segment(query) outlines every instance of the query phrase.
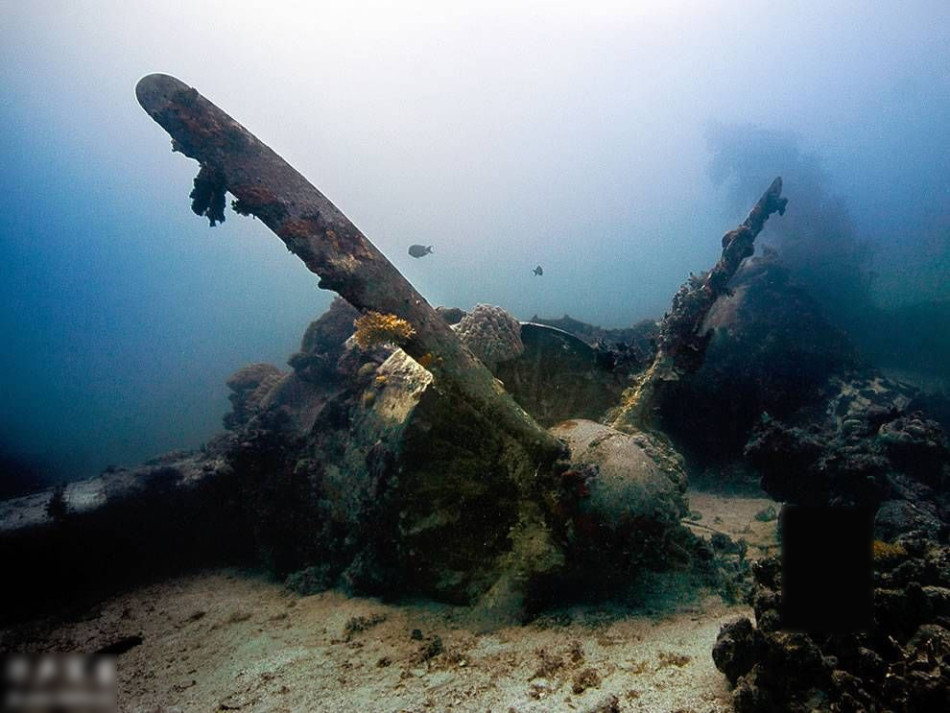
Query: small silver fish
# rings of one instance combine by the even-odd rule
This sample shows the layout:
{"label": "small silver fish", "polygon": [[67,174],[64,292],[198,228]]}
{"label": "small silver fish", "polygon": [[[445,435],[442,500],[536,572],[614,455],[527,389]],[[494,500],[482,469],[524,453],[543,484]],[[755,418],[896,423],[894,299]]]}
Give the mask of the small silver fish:
{"label": "small silver fish", "polygon": [[432,253],[432,246],[425,246],[417,244],[414,244],[409,247],[408,251],[409,255],[415,258],[419,258],[423,257],[428,254]]}
{"label": "small silver fish", "polygon": [[539,265],[533,270],[533,274],[537,276],[541,276],[543,275],[543,271],[542,267]]}

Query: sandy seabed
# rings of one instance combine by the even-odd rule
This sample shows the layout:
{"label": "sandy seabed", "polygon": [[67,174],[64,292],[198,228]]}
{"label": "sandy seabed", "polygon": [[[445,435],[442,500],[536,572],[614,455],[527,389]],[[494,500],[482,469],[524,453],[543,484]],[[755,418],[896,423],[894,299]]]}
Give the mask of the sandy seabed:
{"label": "sandy seabed", "polygon": [[[721,624],[751,612],[745,606],[727,606],[715,595],[701,593],[674,608],[638,613],[606,606],[585,606],[551,612],[526,625],[509,625],[487,630],[470,609],[420,601],[391,604],[332,591],[302,598],[264,577],[241,571],[220,570],[191,575],[126,592],[69,621],[37,623],[30,629],[3,633],[8,645],[14,636],[27,650],[53,652],[92,651],[125,637],[141,636],[141,643],[118,657],[120,710],[132,713],[187,711],[290,711],[384,713],[439,711],[510,713],[539,713],[543,711],[634,711],[717,713],[731,710],[731,694],[724,676],[712,665],[711,650]],[[772,501],[691,493],[691,508],[703,515],[699,523],[751,541],[750,554],[774,545],[774,524],[755,521],[754,514]]]}

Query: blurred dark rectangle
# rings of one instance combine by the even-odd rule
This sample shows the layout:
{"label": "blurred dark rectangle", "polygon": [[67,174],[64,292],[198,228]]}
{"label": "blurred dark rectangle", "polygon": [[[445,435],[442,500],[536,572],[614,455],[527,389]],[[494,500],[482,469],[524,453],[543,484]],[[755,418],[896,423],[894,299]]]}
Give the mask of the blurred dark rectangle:
{"label": "blurred dark rectangle", "polygon": [[1,657],[2,677],[0,681],[0,710],[4,713],[116,713],[117,709],[116,657],[112,656],[70,654],[14,655]]}
{"label": "blurred dark rectangle", "polygon": [[840,633],[866,631],[871,627],[873,615],[873,575],[872,571],[873,509],[861,507],[823,507],[784,505],[780,520],[782,552],[782,588],[781,627],[785,629],[817,633]]}

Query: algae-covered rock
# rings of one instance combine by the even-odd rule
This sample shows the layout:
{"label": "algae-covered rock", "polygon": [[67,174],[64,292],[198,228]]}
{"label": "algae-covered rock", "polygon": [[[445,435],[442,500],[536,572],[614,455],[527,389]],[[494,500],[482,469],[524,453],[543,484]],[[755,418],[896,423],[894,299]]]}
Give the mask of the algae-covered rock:
{"label": "algae-covered rock", "polygon": [[354,332],[354,322],[359,316],[360,312],[338,296],[323,315],[308,326],[302,338],[300,350],[289,358],[288,363],[302,380],[313,382],[322,382],[333,378],[337,363],[346,341]]}
{"label": "algae-covered rock", "polygon": [[736,460],[763,412],[782,420],[804,406],[820,402],[827,379],[842,374],[858,365],[857,353],[845,334],[828,322],[812,298],[793,282],[792,276],[770,254],[745,261],[730,283],[731,293],[720,298],[709,313],[702,329],[713,331],[702,368],[667,386],[659,403],[661,427],[683,453],[701,467]]}
{"label": "algae-covered rock", "polygon": [[569,445],[570,457],[556,468],[554,482],[545,484],[544,491],[535,495],[544,505],[553,538],[563,559],[563,565],[553,566],[546,572],[538,570],[527,584],[529,606],[534,612],[577,596],[616,599],[631,602],[659,601],[655,596],[659,573],[678,570],[660,587],[669,601],[699,587],[716,585],[718,576],[709,565],[713,553],[680,522],[688,512],[685,496],[686,477],[682,458],[661,437],[640,432],[625,433],[595,421],[575,419],[554,426],[548,431]]}
{"label": "algae-covered rock", "polygon": [[523,597],[542,581],[551,585],[586,568],[574,565],[578,556],[588,564],[598,561],[610,570],[628,571],[662,556],[661,546],[686,512],[682,459],[660,439],[642,434],[626,434],[589,420],[563,423],[551,431],[571,448],[571,464],[545,469],[508,433],[457,394],[440,389],[430,373],[398,348],[382,364],[364,363],[353,378],[359,388],[329,411],[335,419],[318,418],[308,438],[307,455],[310,502],[294,505],[297,512],[310,510],[312,525],[299,535],[312,541],[311,554],[298,562],[300,568],[330,560],[334,579],[356,590],[373,593],[413,592],[461,603],[478,602],[496,612],[518,612]]}
{"label": "algae-covered rock", "polygon": [[718,635],[712,654],[716,667],[725,674],[731,685],[735,686],[740,676],[747,674],[755,664],[755,654],[758,643],[755,639],[756,630],[748,617],[743,617],[722,626]]}
{"label": "algae-covered rock", "polygon": [[284,375],[276,366],[264,363],[256,363],[245,366],[238,370],[225,382],[232,393],[228,396],[234,410],[223,419],[225,427],[231,429],[244,424],[259,411],[263,401]]}
{"label": "algae-covered rock", "polygon": [[571,461],[574,471],[586,470],[583,487],[587,492],[580,505],[581,512],[595,518],[599,528],[619,529],[640,521],[673,527],[689,512],[684,496],[686,478],[681,461],[668,454],[666,461],[659,457],[660,444],[644,434],[630,435],[600,423],[578,419],[564,422],[551,428],[550,432],[567,443],[571,451]]}
{"label": "algae-covered rock", "polygon": [[381,419],[390,419],[391,428],[398,428],[398,443],[394,442],[392,470],[399,475],[390,482],[387,510],[392,528],[387,553],[399,563],[400,574],[408,587],[451,601],[473,602],[490,592],[500,580],[524,580],[559,563],[557,555],[547,556],[553,549],[534,488],[538,487],[537,466],[519,443],[466,401],[436,389],[427,372],[398,350],[379,370],[376,378],[385,377],[385,387],[370,409]]}
{"label": "algae-covered rock", "polygon": [[[380,352],[365,353],[351,345],[343,350],[336,366],[337,389],[324,388],[325,400],[308,405],[282,400],[246,427],[247,436],[233,456],[263,561],[280,576],[320,566],[321,582],[375,594],[415,593],[469,604],[493,592],[496,598],[518,599],[524,581],[561,563],[535,491],[545,479],[537,477],[538,465],[516,439],[456,393],[437,388],[432,375],[400,349],[391,350],[379,364]],[[303,406],[316,412],[312,419],[303,419],[296,413]]]}
{"label": "algae-covered rock", "polygon": [[775,557],[762,560],[752,569],[756,580],[754,597],[756,626],[747,618],[721,628],[713,653],[714,662],[735,688],[732,699],[739,713],[763,713],[778,710],[824,713],[839,711],[945,711],[950,703],[950,689],[946,684],[950,670],[950,635],[946,617],[950,588],[950,549],[944,544],[918,542],[898,555],[874,558],[874,619],[865,630],[836,632],[790,631],[781,627],[780,559]]}
{"label": "algae-covered rock", "polygon": [[689,511],[683,493],[686,481],[681,458],[657,439],[642,433],[627,434],[600,423],[576,419],[554,426],[549,432],[565,441],[570,449],[570,463],[562,473],[550,508],[555,531],[565,557],[565,565],[556,578],[548,578],[543,591],[535,590],[537,605],[542,606],[572,592],[592,596],[639,598],[638,587],[649,579],[649,573],[680,566],[687,568],[698,561],[695,538],[679,521]]}

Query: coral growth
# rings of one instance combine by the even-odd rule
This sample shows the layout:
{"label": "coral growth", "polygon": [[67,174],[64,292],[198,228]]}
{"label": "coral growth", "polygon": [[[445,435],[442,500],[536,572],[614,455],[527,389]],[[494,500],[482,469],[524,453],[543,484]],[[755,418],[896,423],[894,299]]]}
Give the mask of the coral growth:
{"label": "coral growth", "polygon": [[189,196],[192,200],[192,210],[196,215],[208,217],[211,228],[218,222],[224,223],[226,182],[222,172],[204,163],[194,181],[194,187]]}
{"label": "coral growth", "polygon": [[241,215],[249,215],[257,217],[264,221],[268,226],[276,226],[287,216],[287,209],[280,200],[273,192],[259,186],[249,186],[241,185],[232,187],[232,191],[238,198],[232,202],[232,210]]}
{"label": "coral growth", "polygon": [[588,667],[575,674],[572,683],[572,692],[576,695],[584,693],[587,689],[594,688],[598,688],[601,684],[601,678],[596,669]]}
{"label": "coral growth", "polygon": [[887,561],[896,560],[906,557],[908,553],[906,549],[903,545],[890,543],[882,540],[874,540],[872,545],[873,549],[873,560],[879,563]]}
{"label": "coral growth", "polygon": [[794,282],[793,276],[770,255],[746,261],[731,282],[732,294],[717,301],[703,326],[715,331],[700,370],[666,386],[659,401],[661,429],[687,457],[707,467],[738,459],[763,411],[780,420],[821,399],[828,379],[858,367],[858,357],[846,334],[834,328],[822,315],[815,301]]}
{"label": "coral growth", "polygon": [[911,402],[907,387],[880,377],[830,380],[827,388],[834,392],[822,417],[800,417],[800,425],[789,425],[764,415],[745,448],[746,459],[762,476],[762,487],[776,499],[803,504],[851,503],[877,506],[887,501],[908,501],[921,514],[929,514],[929,524],[914,527],[936,538],[950,519],[950,504],[946,500],[944,487],[950,476],[950,457],[939,425],[917,412],[903,413],[902,409]]}
{"label": "coral growth", "polygon": [[950,704],[950,691],[945,684],[950,673],[950,632],[947,627],[950,610],[950,552],[947,546],[917,542],[905,548],[875,542],[875,552],[887,550],[887,557],[875,557],[874,621],[869,630],[851,633],[819,634],[781,630],[780,565],[776,557],[759,562],[754,568],[756,587],[753,597],[757,627],[745,617],[722,628],[713,651],[714,662],[735,687],[733,698],[738,713],[755,713],[777,710],[800,712],[899,710],[908,712],[946,710]]}
{"label": "coral growth", "polygon": [[347,621],[344,628],[343,637],[346,642],[351,641],[354,637],[383,622],[388,618],[385,614],[376,613],[370,616],[354,616]]}
{"label": "coral growth", "polygon": [[398,346],[403,344],[415,335],[415,331],[406,320],[391,314],[384,314],[374,311],[369,311],[354,321],[356,331],[354,335],[355,340],[360,349],[364,350],[377,346],[390,344]]}
{"label": "coral growth", "polygon": [[464,343],[489,369],[499,362],[511,360],[523,353],[524,347],[520,335],[521,328],[519,322],[502,308],[485,304],[479,304],[453,328]]}
{"label": "coral growth", "polygon": [[265,398],[280,381],[285,374],[272,365],[264,363],[246,365],[237,371],[225,382],[232,393],[228,396],[233,408],[231,413],[226,415],[224,421],[225,428],[234,429],[245,424],[256,414],[260,411]]}
{"label": "coral growth", "polygon": [[945,684],[950,671],[950,547],[946,545],[950,510],[945,485],[950,475],[950,457],[939,425],[910,409],[914,395],[909,387],[873,374],[828,380],[825,402],[796,415],[794,426],[764,417],[746,447],[747,461],[762,474],[762,487],[776,499],[814,505],[857,504],[876,508],[873,550],[873,621],[864,631],[828,633],[783,630],[781,565],[777,557],[759,561],[752,569],[757,583],[751,597],[758,626],[746,619],[723,628],[713,653],[716,664],[735,686],[734,701],[738,713],[778,710],[798,711],[945,710],[950,706],[950,691]]}

